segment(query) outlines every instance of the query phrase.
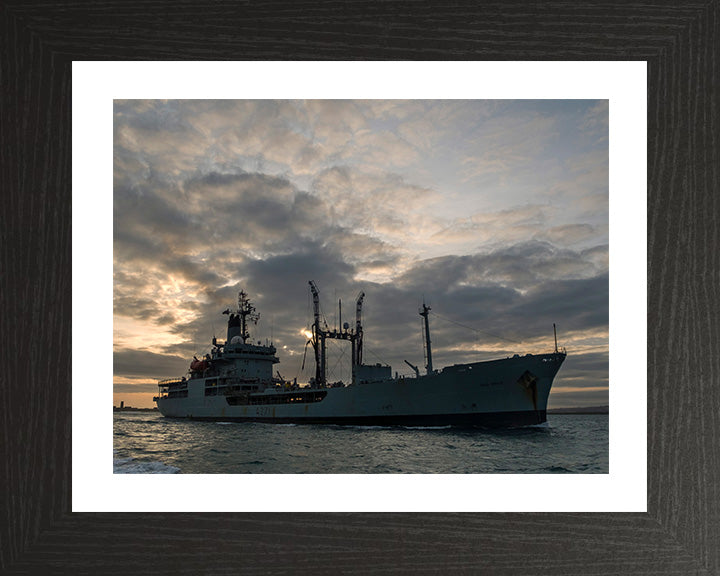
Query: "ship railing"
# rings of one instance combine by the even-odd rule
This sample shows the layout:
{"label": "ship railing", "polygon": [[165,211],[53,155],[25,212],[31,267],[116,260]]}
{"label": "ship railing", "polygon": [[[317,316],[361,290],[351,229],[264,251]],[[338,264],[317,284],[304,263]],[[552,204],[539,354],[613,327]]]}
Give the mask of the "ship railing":
{"label": "ship railing", "polygon": [[158,381],[158,386],[167,387],[174,385],[179,385],[187,382],[186,378],[168,378],[166,379],[162,379]]}

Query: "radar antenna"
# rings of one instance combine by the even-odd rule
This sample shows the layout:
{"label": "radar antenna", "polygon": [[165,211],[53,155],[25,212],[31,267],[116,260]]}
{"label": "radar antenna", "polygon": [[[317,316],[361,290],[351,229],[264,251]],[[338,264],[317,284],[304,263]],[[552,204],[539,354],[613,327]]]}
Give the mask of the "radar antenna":
{"label": "radar antenna", "polygon": [[256,326],[259,319],[260,314],[256,312],[256,308],[250,301],[247,293],[241,290],[238,297],[238,309],[237,314],[241,320],[241,331],[240,335],[244,344],[249,337],[249,333],[247,329],[247,324],[248,318]]}

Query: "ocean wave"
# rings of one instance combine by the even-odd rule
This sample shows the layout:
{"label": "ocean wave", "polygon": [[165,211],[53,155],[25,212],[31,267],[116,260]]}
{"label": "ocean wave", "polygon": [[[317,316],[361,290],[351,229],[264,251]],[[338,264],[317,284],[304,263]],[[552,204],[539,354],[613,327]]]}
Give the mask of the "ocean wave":
{"label": "ocean wave", "polygon": [[563,466],[550,466],[544,468],[544,471],[552,473],[570,473],[573,471]]}
{"label": "ocean wave", "polygon": [[548,421],[536,424],[528,424],[511,427],[505,430],[512,430],[535,429],[550,429],[551,427]]}
{"label": "ocean wave", "polygon": [[366,425],[338,424],[334,426],[341,428],[348,428],[360,430],[389,430],[393,428],[392,426],[372,425]]}
{"label": "ocean wave", "polygon": [[113,460],[113,472],[125,474],[176,474],[180,473],[180,468],[172,466],[156,461],[139,461],[132,458],[122,458]]}

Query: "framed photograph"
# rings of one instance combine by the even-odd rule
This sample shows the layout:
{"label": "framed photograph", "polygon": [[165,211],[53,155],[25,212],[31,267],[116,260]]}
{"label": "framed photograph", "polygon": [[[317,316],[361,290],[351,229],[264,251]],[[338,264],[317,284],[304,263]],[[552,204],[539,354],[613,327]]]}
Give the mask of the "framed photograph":
{"label": "framed photograph", "polygon": [[[163,63],[132,65],[89,62],[74,65],[76,150],[81,157],[99,156],[75,187],[76,214],[92,206],[93,217],[75,217],[113,235],[114,431],[115,473],[382,474],[609,473],[609,340],[618,343],[614,366],[632,372],[634,399],[614,396],[619,405],[636,405],[624,445],[635,434],[645,450],[636,415],[644,410],[645,373],[635,358],[623,360],[621,336],[609,336],[609,238],[626,249],[614,254],[613,269],[645,267],[645,243],[635,223],[645,220],[645,196],[630,192],[645,187],[646,63],[505,63],[311,63],[195,63],[180,73]],[[637,327],[633,343],[645,339],[645,281],[625,286],[612,317]],[[108,154],[113,156],[112,207],[93,203]],[[112,127],[105,114],[110,94],[151,94],[176,93],[175,99],[113,98]],[[172,80],[203,74],[203,95],[190,84]],[[249,86],[284,98],[247,98]],[[304,100],[294,96],[311,91],[334,97]],[[424,80],[442,77],[442,93]],[[86,247],[101,233],[88,226]],[[95,285],[81,299],[90,302],[100,290]],[[609,194],[609,162],[617,178]],[[112,151],[93,143],[107,141],[112,132]],[[467,77],[484,77],[484,83],[467,85]],[[291,85],[271,79],[298,76]],[[644,488],[644,471],[632,474]],[[92,328],[108,331],[95,316]]]}
{"label": "framed photograph", "polygon": [[[73,469],[82,469],[72,503],[75,511],[562,511],[645,511],[644,412],[645,375],[632,344],[645,341],[645,281],[619,285],[623,269],[643,270],[646,249],[635,223],[645,221],[645,168],[645,63],[630,63],[111,63],[75,62],[74,139],[76,156],[89,159],[87,170],[74,181],[76,261],[114,262],[112,293],[99,283],[75,287],[82,301],[99,311],[114,294],[113,316],[75,314],[75,329],[113,335],[115,388],[113,430],[105,412],[92,409],[94,378],[75,377]],[[199,473],[244,474],[243,490],[272,490],[272,502],[202,490]],[[609,340],[615,380],[622,372],[634,385],[611,389],[614,444],[610,446],[607,414],[553,415],[546,429],[546,409],[607,407]],[[342,329],[342,301],[328,302],[326,286],[343,298],[364,294],[351,308],[358,327]],[[181,477],[144,476],[140,493],[127,494],[125,472],[182,472]],[[321,501],[308,502],[280,488],[289,481],[301,492],[325,485]],[[546,475],[533,481],[545,497],[520,496],[527,474]],[[459,425],[504,428],[503,434],[446,430]],[[565,336],[555,343],[552,314],[560,315]],[[612,252],[613,283],[608,281],[608,240],[624,250]],[[331,428],[251,426],[257,424],[330,424]],[[565,359],[565,345],[570,353],[561,377],[548,397],[553,377]],[[173,380],[151,381],[170,365],[178,372]],[[99,464],[98,453],[109,455],[113,443],[114,467]],[[102,160],[113,156],[112,188]],[[99,355],[87,374],[107,369]],[[559,480],[551,474],[575,473],[575,477]],[[100,181],[108,187],[95,202]],[[113,255],[97,250],[113,243]]]}
{"label": "framed photograph", "polygon": [[[1,94],[3,186],[10,192],[3,216],[3,291],[8,377],[3,383],[2,508],[5,512],[0,531],[0,570],[4,573],[111,573],[119,568],[144,573],[357,573],[433,573],[450,570],[462,573],[656,574],[715,573],[720,567],[717,547],[718,505],[712,487],[717,484],[717,393],[713,388],[716,262],[708,251],[714,240],[715,138],[718,112],[712,38],[718,34],[718,3],[660,9],[657,5],[553,7],[541,13],[498,5],[469,15],[454,7],[419,14],[420,5],[396,7],[390,20],[384,6],[350,7],[341,14],[317,6],[329,21],[320,29],[290,12],[272,15],[259,5],[232,12],[185,7],[170,16],[151,6],[132,13],[105,6],[92,11],[60,3],[41,10],[12,3],[0,13],[5,57],[0,63],[3,77],[15,79]],[[589,73],[605,66],[630,85],[648,78],[640,126],[648,131],[646,143],[623,132],[628,158],[647,145],[647,179],[620,182],[625,194],[613,197],[615,163],[610,149],[610,214],[643,238],[619,239],[617,278],[610,268],[610,466],[607,474],[490,476],[413,474],[344,476],[289,475],[113,474],[108,439],[113,372],[112,341],[106,322],[112,299],[112,237],[105,219],[114,161],[105,151],[94,155],[77,146],[81,116],[94,117],[75,74],[84,66],[98,86],[133,76],[166,85],[145,98],[173,98],[173,77],[191,77],[201,99],[205,75],[233,71],[221,63],[121,62],[140,57],[149,61],[168,57],[168,45],[179,60],[257,59],[240,81],[254,82],[248,98],[274,98],[272,88],[263,94],[259,79],[302,82],[330,72],[338,84],[351,82],[341,68],[362,79],[362,66],[309,63],[294,66],[268,60],[304,59],[417,60],[442,58],[447,62],[408,64],[405,85],[426,72],[423,81],[441,87],[426,99],[442,99],[454,68],[479,72],[483,67],[459,60],[491,60],[506,71],[525,70],[519,81],[539,86],[555,75],[571,75],[578,85],[563,97],[582,100]],[[98,164],[108,180],[96,179],[97,195],[74,195],[79,185],[85,192]],[[629,198],[638,195],[643,209],[647,192],[647,220],[638,217]],[[329,91],[310,91],[291,98],[344,98]],[[113,105],[105,99],[94,103],[104,109],[112,137]],[[615,315],[619,329],[613,333],[613,299],[630,302]],[[77,467],[77,458],[95,455],[96,466]],[[624,369],[614,373],[614,341]],[[135,100],[128,81],[126,93],[111,98]],[[576,492],[567,481],[579,478],[586,483]],[[617,117],[617,125],[630,125],[639,118]],[[389,66],[388,85],[401,68]],[[454,34],[438,31],[445,18]],[[353,48],[335,51],[353,36]],[[613,133],[613,98],[610,102],[610,138]],[[546,59],[587,62],[545,63]]]}

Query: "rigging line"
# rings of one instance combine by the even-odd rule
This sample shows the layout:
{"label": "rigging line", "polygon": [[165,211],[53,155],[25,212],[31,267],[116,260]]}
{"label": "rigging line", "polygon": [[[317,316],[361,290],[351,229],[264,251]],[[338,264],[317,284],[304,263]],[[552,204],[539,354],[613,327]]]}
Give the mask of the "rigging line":
{"label": "rigging line", "polygon": [[522,344],[522,342],[503,337],[499,335],[489,332],[471,327],[460,323],[445,317],[441,316],[434,312],[431,312],[432,315],[446,321],[451,323],[473,331],[477,333],[482,333],[497,339],[503,340],[517,344]]}
{"label": "rigging line", "polygon": [[[335,363],[333,367],[329,370],[331,374],[335,375],[334,374],[336,369],[341,360],[343,360],[345,354],[347,350],[347,347],[342,347],[341,349],[339,346],[335,349],[337,350],[337,349],[341,350],[340,354]],[[333,343],[332,345],[334,349],[335,348],[335,344]]]}
{"label": "rigging line", "polygon": [[295,377],[297,380],[300,376],[301,372],[305,373],[304,372],[306,356],[307,356],[307,350],[308,346],[311,342],[308,340],[305,345],[304,348],[303,357],[301,365],[299,367]]}
{"label": "rigging line", "polygon": [[311,317],[311,300],[312,298],[310,289],[308,286],[307,293],[307,302],[306,315],[306,319]]}
{"label": "rigging line", "polygon": [[386,365],[388,365],[388,363],[382,358],[372,350],[368,348],[365,348],[365,351],[368,352],[377,358],[382,363]]}

